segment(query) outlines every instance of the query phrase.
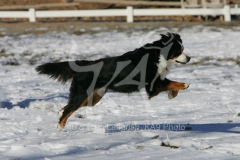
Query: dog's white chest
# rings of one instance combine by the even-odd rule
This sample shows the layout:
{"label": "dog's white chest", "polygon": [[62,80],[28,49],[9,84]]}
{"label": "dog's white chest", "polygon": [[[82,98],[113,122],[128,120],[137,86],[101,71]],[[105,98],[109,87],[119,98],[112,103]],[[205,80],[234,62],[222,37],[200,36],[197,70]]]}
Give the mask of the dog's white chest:
{"label": "dog's white chest", "polygon": [[160,75],[161,80],[164,80],[166,77],[168,71],[172,65],[172,63],[167,61],[162,54],[161,56],[160,54],[160,60],[158,64],[157,63],[158,68],[158,72]]}

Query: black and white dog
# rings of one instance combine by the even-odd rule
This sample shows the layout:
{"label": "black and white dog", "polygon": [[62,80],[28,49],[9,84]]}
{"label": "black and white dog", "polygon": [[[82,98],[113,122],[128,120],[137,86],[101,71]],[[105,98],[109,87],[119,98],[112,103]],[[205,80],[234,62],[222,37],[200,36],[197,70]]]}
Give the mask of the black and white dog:
{"label": "black and white dog", "polygon": [[157,95],[163,91],[169,91],[169,99],[176,97],[179,90],[184,90],[190,86],[186,83],[172,81],[166,78],[166,74],[174,63],[185,64],[190,61],[190,57],[189,57],[183,53],[184,47],[183,49],[182,41],[179,35],[174,33],[168,33],[166,34],[161,34],[161,39],[152,43],[148,44],[119,56],[99,59],[100,60],[90,61],[83,60],[55,63],[48,63],[38,66],[36,69],[39,74],[46,74],[62,83],[72,80],[70,91],[68,104],[59,112],[59,119],[58,128],[61,129],[65,126],[67,120],[78,108],[85,106],[93,106],[100,101],[100,100],[108,90],[124,93],[130,93],[138,91],[143,88],[145,88],[149,99]]}

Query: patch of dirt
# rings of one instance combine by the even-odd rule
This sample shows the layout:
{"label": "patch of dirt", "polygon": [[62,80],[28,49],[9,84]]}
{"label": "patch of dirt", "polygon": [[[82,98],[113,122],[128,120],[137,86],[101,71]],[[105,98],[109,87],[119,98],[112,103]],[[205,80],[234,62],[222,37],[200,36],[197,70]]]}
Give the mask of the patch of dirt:
{"label": "patch of dirt", "polygon": [[65,32],[71,34],[81,34],[86,33],[107,32],[112,30],[123,31],[144,31],[148,32],[155,29],[159,29],[159,27],[173,28],[177,28],[181,30],[188,27],[192,27],[198,25],[210,26],[214,26],[224,28],[231,28],[240,24],[237,22],[223,23],[225,22],[205,22],[201,23],[195,22],[181,22],[183,23],[175,22],[137,22],[133,23],[119,22],[83,22],[69,21],[67,22],[47,22],[49,23],[40,22],[32,23],[28,22],[0,23],[0,36],[17,36],[25,34],[30,34],[39,35],[46,34],[54,32]]}
{"label": "patch of dirt", "polygon": [[171,144],[162,142],[161,146],[166,147],[167,147],[175,149],[179,148],[179,146],[169,145]]}
{"label": "patch of dirt", "polygon": [[146,147],[143,146],[136,146],[136,149],[142,150]]}
{"label": "patch of dirt", "polygon": [[0,51],[0,57],[8,57],[10,55],[6,53],[4,49],[3,49],[1,50]]}
{"label": "patch of dirt", "polygon": [[190,126],[185,126],[185,130],[192,130],[192,127]]}
{"label": "patch of dirt", "polygon": [[[208,57],[204,58],[201,60],[200,61],[191,63],[191,65],[201,65],[206,62],[215,60],[216,61],[221,62],[225,61],[232,62],[236,62],[236,64],[240,65],[240,58],[235,59],[233,58],[219,58]],[[216,63],[216,65],[220,65],[218,64]]]}
{"label": "patch of dirt", "polygon": [[159,135],[154,135],[156,136],[151,137],[151,139],[158,139],[159,137]]}
{"label": "patch of dirt", "polygon": [[36,4],[49,3],[60,3],[65,1],[63,0],[1,0],[0,3],[0,5],[27,5],[25,4],[30,5]]}

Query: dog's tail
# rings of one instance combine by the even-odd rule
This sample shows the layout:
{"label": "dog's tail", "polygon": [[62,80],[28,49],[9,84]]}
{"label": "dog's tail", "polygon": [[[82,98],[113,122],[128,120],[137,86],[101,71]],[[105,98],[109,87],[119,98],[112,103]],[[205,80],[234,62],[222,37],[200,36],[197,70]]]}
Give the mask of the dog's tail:
{"label": "dog's tail", "polygon": [[76,72],[70,68],[69,62],[60,62],[58,63],[47,63],[36,67],[36,72],[37,70],[38,74],[46,74],[50,76],[50,78],[57,79],[58,82],[65,83],[73,77],[77,72]]}

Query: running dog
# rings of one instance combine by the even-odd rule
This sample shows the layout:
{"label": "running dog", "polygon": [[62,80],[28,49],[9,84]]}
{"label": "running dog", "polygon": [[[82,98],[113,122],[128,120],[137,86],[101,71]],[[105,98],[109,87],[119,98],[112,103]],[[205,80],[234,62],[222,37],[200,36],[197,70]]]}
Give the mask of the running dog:
{"label": "running dog", "polygon": [[93,106],[101,100],[101,99],[108,90],[124,93],[129,93],[136,92],[143,88],[145,88],[149,99],[164,91],[168,91],[168,97],[171,99],[177,96],[179,90],[183,90],[189,87],[187,83],[172,81],[166,78],[166,75],[170,68],[174,64],[187,64],[191,58],[183,53],[184,49],[180,35],[173,33],[160,34],[161,38],[158,40],[153,42],[119,56],[104,58],[93,61],[80,60],[55,63],[48,63],[38,66],[35,70],[40,74],[46,74],[60,82],[64,83],[71,80],[71,84],[68,104],[59,112],[59,120],[58,127],[60,130],[64,128],[68,118],[78,109],[84,106]]}

